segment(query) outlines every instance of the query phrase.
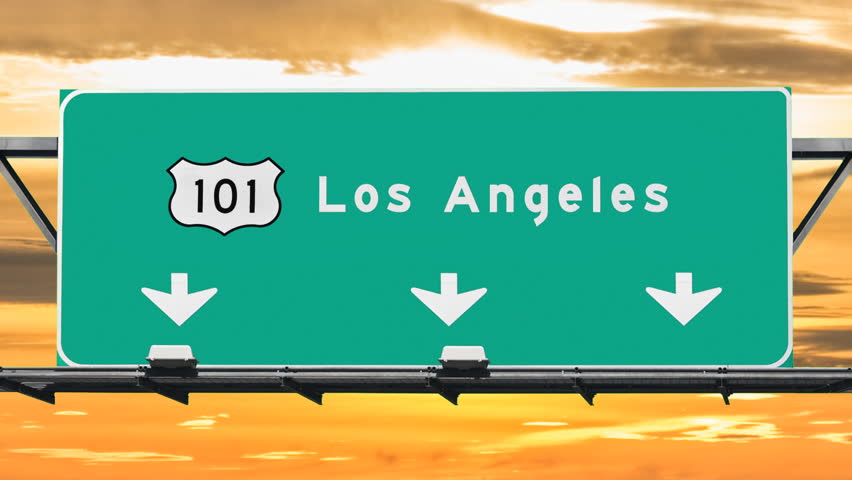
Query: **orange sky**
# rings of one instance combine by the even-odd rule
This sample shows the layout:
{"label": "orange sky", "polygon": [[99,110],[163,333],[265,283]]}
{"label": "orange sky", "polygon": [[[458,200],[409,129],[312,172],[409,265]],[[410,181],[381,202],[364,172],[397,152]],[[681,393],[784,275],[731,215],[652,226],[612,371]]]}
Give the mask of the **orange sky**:
{"label": "orange sky", "polygon": [[[793,86],[794,136],[852,136],[852,27],[845,0],[778,1],[648,0],[644,3],[540,0],[282,1],[34,0],[0,3],[0,136],[57,135],[59,88],[164,88],[660,86]],[[333,474],[353,478],[587,478],[848,478],[844,461],[852,443],[852,415],[845,395],[734,395],[729,408],[716,395],[603,395],[589,408],[577,395],[467,395],[454,407],[438,396],[330,394],[321,408],[296,395],[193,394],[189,408],[156,395],[59,394],[56,407],[8,392],[0,397],[0,478],[30,479],[243,478],[324,478]],[[852,365],[852,186],[846,185],[794,259],[796,364],[800,366]],[[0,366],[51,365],[55,363],[55,258],[9,188],[0,187]],[[56,216],[56,160],[12,160],[50,217]],[[794,219],[799,220],[831,174],[835,162],[799,162],[794,171]]]}

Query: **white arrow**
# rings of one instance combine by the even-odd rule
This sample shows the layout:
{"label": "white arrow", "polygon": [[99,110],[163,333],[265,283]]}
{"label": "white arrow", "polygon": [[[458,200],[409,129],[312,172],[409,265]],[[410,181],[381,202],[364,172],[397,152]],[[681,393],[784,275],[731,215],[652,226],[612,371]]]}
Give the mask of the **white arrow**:
{"label": "white arrow", "polygon": [[652,297],[667,311],[678,321],[684,326],[688,323],[722,292],[722,288],[718,287],[700,292],[693,293],[693,288],[692,273],[676,273],[676,288],[674,293],[650,287],[646,288],[647,293]]}
{"label": "white arrow", "polygon": [[487,292],[487,288],[482,288],[459,294],[458,291],[458,277],[456,273],[441,273],[441,286],[440,293],[437,293],[417,288],[411,288],[411,292],[421,301],[445,323],[449,326],[453,323],[470,308]]}
{"label": "white arrow", "polygon": [[208,289],[193,293],[188,293],[188,273],[171,273],[171,293],[163,292],[147,288],[141,288],[141,292],[172,320],[179,326],[185,322],[211,298],[218,290],[214,288]]}

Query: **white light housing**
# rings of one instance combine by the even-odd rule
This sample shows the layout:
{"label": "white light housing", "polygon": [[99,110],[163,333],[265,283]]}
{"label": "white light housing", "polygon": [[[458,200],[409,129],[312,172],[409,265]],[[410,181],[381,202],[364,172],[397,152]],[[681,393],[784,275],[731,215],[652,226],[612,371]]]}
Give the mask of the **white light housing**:
{"label": "white light housing", "polygon": [[480,346],[445,346],[442,351],[440,362],[445,368],[460,369],[475,369],[486,368],[490,362],[485,355],[484,347]]}
{"label": "white light housing", "polygon": [[190,346],[186,345],[151,345],[147,359],[151,367],[164,368],[193,368],[198,364],[198,360],[194,356]]}

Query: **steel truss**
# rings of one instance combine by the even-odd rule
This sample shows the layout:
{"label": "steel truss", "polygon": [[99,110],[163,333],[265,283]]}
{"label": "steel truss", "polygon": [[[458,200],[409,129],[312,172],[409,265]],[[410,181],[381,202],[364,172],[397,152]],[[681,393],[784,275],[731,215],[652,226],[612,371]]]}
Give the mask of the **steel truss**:
{"label": "steel truss", "polygon": [[[20,393],[53,404],[57,392],[155,393],[185,404],[189,402],[189,393],[296,393],[320,405],[325,393],[415,393],[438,394],[456,405],[460,394],[480,393],[577,393],[591,406],[596,395],[606,393],[645,393],[720,394],[727,405],[732,394],[739,393],[852,393],[852,368],[703,369],[682,367],[660,368],[537,368],[495,366],[464,370],[435,366],[389,367],[221,367],[157,368],[142,364],[137,367],[110,367],[0,368],[0,390]],[[794,253],[798,249],[852,170],[852,138],[793,139],[793,160],[840,159],[840,165],[793,234]],[[56,231],[11,165],[7,158],[58,158],[58,141],[57,137],[0,137],[0,171],[51,246],[56,249]]]}

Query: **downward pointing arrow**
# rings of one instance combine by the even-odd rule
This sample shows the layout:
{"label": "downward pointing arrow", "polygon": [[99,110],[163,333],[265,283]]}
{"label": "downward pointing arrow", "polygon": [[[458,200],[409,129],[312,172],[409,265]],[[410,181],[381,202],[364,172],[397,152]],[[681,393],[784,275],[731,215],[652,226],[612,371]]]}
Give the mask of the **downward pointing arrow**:
{"label": "downward pointing arrow", "polygon": [[676,289],[675,293],[665,291],[650,287],[646,288],[646,292],[653,298],[678,321],[684,326],[688,323],[722,292],[722,288],[718,287],[700,292],[693,293],[693,288],[692,273],[676,273]]}
{"label": "downward pointing arrow", "polygon": [[445,323],[451,325],[470,308],[487,292],[487,288],[482,288],[459,294],[458,291],[458,279],[456,273],[441,273],[441,292],[437,293],[413,287],[410,291]]}
{"label": "downward pointing arrow", "polygon": [[193,293],[188,293],[188,273],[171,273],[171,293],[162,292],[148,288],[141,288],[141,292],[172,320],[179,326],[185,322],[213,296],[218,290],[213,288]]}

